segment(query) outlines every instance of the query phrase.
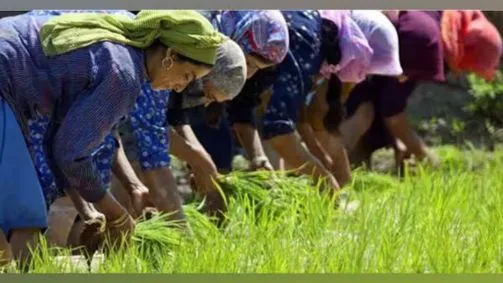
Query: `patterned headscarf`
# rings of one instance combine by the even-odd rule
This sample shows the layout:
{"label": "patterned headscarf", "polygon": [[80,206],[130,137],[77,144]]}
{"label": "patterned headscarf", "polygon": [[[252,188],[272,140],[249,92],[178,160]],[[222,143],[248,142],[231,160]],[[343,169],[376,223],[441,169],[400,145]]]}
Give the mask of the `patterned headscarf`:
{"label": "patterned headscarf", "polygon": [[289,49],[289,37],[287,25],[283,16],[279,10],[260,10],[234,11],[227,10],[223,11],[201,11],[212,23],[218,30],[239,44],[246,54],[250,53],[254,53],[276,64],[281,63],[286,56]]}

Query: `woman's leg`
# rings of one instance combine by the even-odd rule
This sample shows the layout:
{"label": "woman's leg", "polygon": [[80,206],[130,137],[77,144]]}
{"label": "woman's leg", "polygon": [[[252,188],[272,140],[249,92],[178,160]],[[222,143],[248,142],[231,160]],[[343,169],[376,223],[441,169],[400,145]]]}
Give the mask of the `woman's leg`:
{"label": "woman's leg", "polygon": [[378,114],[378,110],[375,105],[376,96],[380,95],[382,91],[382,84],[380,80],[373,78],[362,82],[353,87],[349,96],[343,106],[346,113],[346,119],[338,126],[345,146],[348,152],[352,151],[363,137],[367,133],[371,127],[375,118]]}
{"label": "woman's leg", "polygon": [[311,152],[318,152],[318,155],[323,156],[324,164],[332,173],[336,178],[340,185],[343,186],[351,179],[351,171],[348,157],[339,128],[344,115],[342,105],[343,101],[350,91],[349,87],[343,88],[347,84],[342,84],[337,77],[332,77],[330,80],[318,85],[314,90],[316,93],[304,112],[305,120],[310,123],[304,126],[307,132],[304,136],[305,141],[312,140],[307,144],[314,144],[317,146],[310,146],[316,150]]}
{"label": "woman's leg", "polygon": [[365,169],[372,170],[372,151],[367,147],[364,139],[361,139],[357,144],[353,150],[349,153],[349,157],[351,166],[357,168],[363,166]]}
{"label": "woman's leg", "polygon": [[405,165],[406,160],[410,158],[411,157],[410,153],[406,147],[400,140],[396,140],[396,142],[393,148],[394,148],[395,162],[395,171],[399,176],[403,176],[404,175]]}
{"label": "woman's leg", "polygon": [[335,177],[341,187],[348,183],[351,178],[351,171],[349,162],[349,158],[347,152],[340,134],[335,132],[331,133],[327,131],[316,131],[315,135],[331,158],[332,160],[332,167],[330,168],[332,173]]}
{"label": "woman's leg", "polygon": [[343,142],[347,150],[350,151],[354,149],[358,142],[370,128],[375,117],[373,104],[369,100],[359,105],[355,113],[347,119],[341,123],[340,127],[340,131]]}
{"label": "woman's leg", "polygon": [[48,227],[45,233],[49,245],[51,246],[63,248],[67,247],[68,243],[69,236],[74,226],[75,220],[79,213],[78,212],[73,203],[69,197],[64,197],[56,200],[51,206],[49,210],[48,219]]}
{"label": "woman's leg", "polygon": [[22,228],[20,229],[13,229],[10,240],[13,255],[20,264],[21,268],[24,269],[28,268],[31,258],[31,252],[35,250],[38,246],[41,234],[41,230],[37,228]]}
{"label": "woman's leg", "polygon": [[418,136],[411,126],[405,112],[400,113],[385,119],[385,121],[387,128],[392,135],[403,143],[403,147],[408,153],[413,154],[416,159],[421,160],[426,159],[436,164],[436,158],[431,154],[423,140]]}
{"label": "woman's leg", "polygon": [[394,145],[396,140],[400,140],[410,154],[413,154],[416,159],[421,160],[425,159],[435,164],[437,163],[436,157],[429,151],[423,140],[419,137],[410,124],[406,113],[406,109],[409,97],[412,95],[416,87],[417,83],[413,81],[408,81],[402,82],[395,78],[382,78],[383,84],[382,92],[378,97],[376,104],[379,114],[384,121],[385,126],[387,130],[392,137],[392,142]]}
{"label": "woman's leg", "polygon": [[349,160],[340,135],[334,133],[330,133],[323,129],[314,131],[310,124],[298,125],[299,130],[301,133],[302,138],[311,154],[319,160],[320,160],[324,167],[328,169],[335,177],[340,186],[344,186],[350,179],[351,174],[349,164]]}
{"label": "woman's leg", "polygon": [[11,248],[9,243],[6,237],[1,228],[0,229],[0,268],[8,264],[12,261],[13,258]]}

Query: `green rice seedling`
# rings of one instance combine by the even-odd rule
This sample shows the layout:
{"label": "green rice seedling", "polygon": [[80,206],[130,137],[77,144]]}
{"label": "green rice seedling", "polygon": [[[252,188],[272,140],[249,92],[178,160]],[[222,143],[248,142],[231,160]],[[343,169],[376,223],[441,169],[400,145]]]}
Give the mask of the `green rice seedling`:
{"label": "green rice seedling", "polygon": [[[335,210],[333,200],[326,194],[322,194],[309,178],[288,176],[280,173],[254,172],[234,172],[217,180],[228,202],[224,226],[218,228],[200,209],[204,202],[195,201],[185,206],[185,213],[193,234],[185,235],[161,214],[148,221],[138,223],[131,246],[108,255],[93,272],[111,273],[325,273],[503,273],[503,184],[500,179],[503,168],[503,150],[489,153],[476,150],[443,147],[436,150],[443,162],[439,168],[418,165],[416,172],[399,179],[392,176],[362,171],[353,172],[353,180],[340,195],[343,203],[359,201],[358,209],[349,212],[342,207]],[[31,272],[66,272],[51,258],[56,254],[44,247],[45,255],[36,257],[36,264],[31,265]]]}

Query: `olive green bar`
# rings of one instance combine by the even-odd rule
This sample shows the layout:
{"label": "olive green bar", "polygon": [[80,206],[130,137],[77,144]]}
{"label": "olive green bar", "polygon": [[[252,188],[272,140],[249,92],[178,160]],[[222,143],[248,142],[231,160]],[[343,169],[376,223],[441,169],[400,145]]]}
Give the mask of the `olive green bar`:
{"label": "olive green bar", "polygon": [[208,283],[320,283],[499,283],[503,282],[503,274],[435,275],[403,274],[357,274],[353,275],[339,274],[316,274],[311,275],[301,274],[276,275],[276,274],[267,275],[251,274],[209,274],[185,275],[155,274],[138,275],[136,274],[122,274],[118,275],[112,274],[83,275],[65,274],[58,275],[54,274],[43,274],[39,275],[0,275],[0,283],[52,283],[56,282],[73,283],[98,283],[102,282],[111,283]]}

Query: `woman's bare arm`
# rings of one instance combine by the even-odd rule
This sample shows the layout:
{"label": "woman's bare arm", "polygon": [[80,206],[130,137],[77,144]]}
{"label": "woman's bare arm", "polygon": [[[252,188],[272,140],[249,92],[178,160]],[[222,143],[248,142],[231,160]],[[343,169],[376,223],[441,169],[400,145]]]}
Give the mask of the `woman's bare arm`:
{"label": "woman's bare arm", "polygon": [[267,141],[282,158],[284,158],[287,163],[296,168],[298,168],[298,172],[305,175],[313,176],[314,180],[317,181],[324,179],[326,185],[331,189],[336,190],[340,189],[340,187],[333,175],[309,152],[307,148],[302,145],[302,142],[296,131],[295,133],[277,136]]}

